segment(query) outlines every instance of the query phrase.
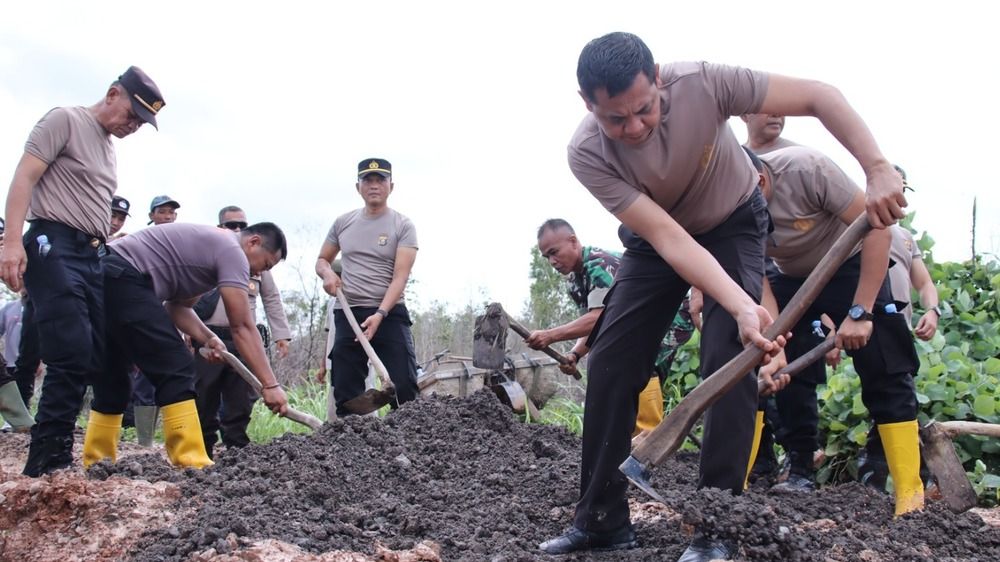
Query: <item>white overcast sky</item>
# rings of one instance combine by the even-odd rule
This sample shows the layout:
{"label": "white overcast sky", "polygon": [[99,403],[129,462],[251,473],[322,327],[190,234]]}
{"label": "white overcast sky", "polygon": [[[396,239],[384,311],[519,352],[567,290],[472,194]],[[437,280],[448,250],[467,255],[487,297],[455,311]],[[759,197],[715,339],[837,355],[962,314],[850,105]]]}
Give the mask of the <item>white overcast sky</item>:
{"label": "white overcast sky", "polygon": [[[575,65],[580,50],[589,39],[614,30],[634,31],[649,44],[658,62],[706,60],[826,81],[839,87],[867,122],[887,157],[905,167],[917,192],[908,195],[917,228],[931,231],[938,260],[961,260],[969,257],[972,199],[979,199],[978,250],[1000,250],[998,162],[998,10],[992,2],[599,2],[191,2],[141,3],[5,2],[0,20],[0,175],[7,186],[32,125],[52,106],[94,104],[116,76],[135,63],[158,82],[167,103],[159,118],[160,132],[147,127],[118,143],[119,192],[134,204],[128,232],[142,228],[151,197],[165,193],[180,201],[179,221],[214,223],[218,208],[234,203],[246,209],[252,221],[272,220],[291,235],[291,259],[274,271],[286,286],[296,286],[295,265],[309,275],[323,237],[337,215],[362,205],[354,187],[357,161],[377,155],[392,161],[396,187],[389,204],[414,220],[421,247],[414,270],[418,309],[438,300],[454,308],[489,298],[519,312],[528,296],[528,262],[537,226],[548,217],[563,217],[573,224],[584,243],[619,249],[615,222],[569,172],[564,148],[586,110],[576,92]],[[816,120],[789,118],[784,137],[824,150],[863,186],[862,170]],[[738,139],[746,138],[742,122],[734,120]]]}

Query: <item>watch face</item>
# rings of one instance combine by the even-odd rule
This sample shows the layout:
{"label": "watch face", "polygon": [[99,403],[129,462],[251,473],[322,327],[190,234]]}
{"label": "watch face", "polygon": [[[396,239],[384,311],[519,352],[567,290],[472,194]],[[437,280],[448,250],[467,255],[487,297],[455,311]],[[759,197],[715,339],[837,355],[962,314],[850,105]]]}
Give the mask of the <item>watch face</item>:
{"label": "watch face", "polygon": [[859,305],[853,305],[849,310],[849,315],[853,320],[857,320],[861,319],[864,314],[864,309]]}

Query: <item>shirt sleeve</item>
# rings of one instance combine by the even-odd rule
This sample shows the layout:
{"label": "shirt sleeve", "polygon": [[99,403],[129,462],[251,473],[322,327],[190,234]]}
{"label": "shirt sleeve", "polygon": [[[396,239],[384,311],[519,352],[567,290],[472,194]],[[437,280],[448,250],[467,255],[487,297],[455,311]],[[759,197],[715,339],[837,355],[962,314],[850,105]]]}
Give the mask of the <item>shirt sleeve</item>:
{"label": "shirt sleeve", "polygon": [[419,248],[417,241],[417,236],[415,227],[412,222],[408,217],[402,217],[397,238],[398,242],[397,247],[404,247]]}
{"label": "shirt sleeve", "polygon": [[48,164],[52,164],[67,145],[70,137],[70,128],[69,117],[65,108],[55,108],[41,118],[30,133],[25,145],[25,152],[33,155]]}
{"label": "shirt sleeve", "polygon": [[217,286],[222,287],[232,287],[239,288],[249,293],[249,283],[250,279],[249,264],[246,255],[237,244],[236,246],[229,246],[222,250],[218,261],[217,282]]}
{"label": "shirt sleeve", "polygon": [[596,155],[571,145],[568,150],[568,157],[570,169],[580,182],[610,213],[615,214],[623,211],[637,199],[641,192],[635,187],[626,182],[612,167]]}
{"label": "shirt sleeve", "polygon": [[706,63],[702,63],[703,72],[709,88],[714,94],[719,109],[720,115],[724,117],[737,116],[749,113],[757,113],[762,105],[767,92],[769,77],[767,73],[739,67]]}
{"label": "shirt sleeve", "polygon": [[284,309],[279,290],[270,271],[261,272],[260,294],[267,319],[268,324],[270,328],[273,340],[289,340],[293,338]]}
{"label": "shirt sleeve", "polygon": [[339,240],[339,234],[341,230],[341,225],[343,217],[338,217],[333,224],[327,234],[326,241],[336,246],[340,247]]}
{"label": "shirt sleeve", "polygon": [[839,217],[851,204],[861,190],[847,175],[841,168],[828,158],[824,157],[818,159],[817,163],[812,169],[812,175],[805,185],[815,185],[815,194],[819,197],[818,204],[825,210]]}

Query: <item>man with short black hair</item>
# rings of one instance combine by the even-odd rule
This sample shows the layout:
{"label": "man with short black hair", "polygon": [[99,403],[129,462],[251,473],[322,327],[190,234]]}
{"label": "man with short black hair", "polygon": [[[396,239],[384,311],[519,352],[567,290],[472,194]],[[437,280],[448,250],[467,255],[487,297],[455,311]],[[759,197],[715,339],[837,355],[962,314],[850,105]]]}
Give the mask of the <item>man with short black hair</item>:
{"label": "man with short black hair", "polygon": [[[208,456],[213,459],[214,446],[218,438],[216,433],[221,430],[222,441],[228,448],[248,446],[250,442],[247,430],[256,396],[255,392],[228,364],[209,361],[196,352],[195,359],[197,407]],[[263,271],[258,275],[252,276],[249,285],[250,310],[256,324],[256,306],[258,294],[263,304],[279,359],[287,356],[292,335],[283,307],[280,293],[270,272]],[[195,307],[208,328],[223,341],[229,351],[240,357],[235,344],[224,304],[215,290],[203,295]],[[248,228],[246,213],[238,206],[228,206],[219,211],[219,227],[235,232],[240,232]],[[201,347],[196,341],[195,347]]]}
{"label": "man with short black hair", "polygon": [[[341,287],[352,310],[345,311],[335,302],[335,341],[331,355],[333,388],[339,417],[349,414],[343,404],[363,393],[368,372],[367,356],[347,320],[347,312],[354,315],[379,358],[384,364],[395,387],[396,403],[400,405],[417,397],[417,367],[410,328],[412,324],[405,302],[404,292],[418,249],[415,229],[409,218],[388,207],[387,201],[394,188],[390,162],[380,158],[369,158],[359,162],[356,188],[366,206],[337,217],[322,246],[316,264],[316,273],[323,281],[324,290],[333,297]],[[338,254],[342,254],[342,277],[333,271],[332,264]]]}
{"label": "man with short black hair", "polygon": [[[633,33],[611,33],[586,44],[576,66],[581,96],[589,112],[570,141],[568,159],[574,175],[622,224],[619,234],[625,246],[622,267],[598,325],[589,362],[581,470],[581,496],[572,529],[539,547],[553,555],[586,549],[619,549],[637,546],[626,497],[627,480],[617,467],[629,457],[631,432],[636,416],[636,396],[646,383],[658,344],[690,285],[705,292],[701,364],[703,376],[711,375],[750,344],[758,347],[767,359],[781,350],[783,337],[771,342],[760,333],[772,323],[772,317],[762,305],[765,240],[769,224],[765,200],[757,188],[758,177],[729,126],[729,117],[752,113],[817,116],[839,139],[849,139],[848,148],[869,176],[869,220],[880,229],[900,218],[905,203],[900,182],[863,122],[834,88],[819,83],[744,69],[697,62],[657,65],[648,47]],[[757,378],[750,371],[706,411],[698,485],[742,493],[752,441],[757,399]],[[689,562],[731,557],[731,546],[699,533],[679,560]],[[786,381],[774,381],[765,373],[760,378],[775,391]]]}
{"label": "man with short black hair", "polygon": [[107,370],[93,380],[94,398],[84,440],[83,461],[85,467],[106,458],[115,461],[123,414],[129,398],[128,369],[133,363],[154,383],[157,404],[162,412],[166,453],[174,466],[201,468],[213,464],[206,452],[195,402],[194,359],[178,333],[178,329],[213,350],[226,351],[226,345],[201,321],[191,308],[201,295],[217,287],[224,304],[235,346],[263,387],[262,398],[272,411],[284,414],[288,401],[270,366],[250,310],[248,293],[251,276],[271,269],[288,255],[284,233],[273,223],[258,223],[237,234],[208,225],[172,224],[144,230],[114,242],[102,261],[108,317],[108,341]]}
{"label": "man with short black hair", "polygon": [[146,122],[156,127],[156,116],[165,104],[156,84],[138,67],[132,66],[110,86],[101,100],[90,107],[62,107],[51,110],[36,125],[28,139],[23,156],[17,166],[7,198],[6,222],[12,232],[21,233],[26,217],[31,226],[22,239],[15,235],[5,244],[0,262],[4,283],[17,292],[24,283],[34,306],[42,357],[47,367],[24,475],[37,476],[71,465],[72,430],[81,407],[88,374],[100,372],[103,368],[105,315],[100,260],[109,231],[111,201],[117,187],[115,150],[110,137],[125,138]]}
{"label": "man with short black hair", "polygon": [[[567,276],[569,295],[582,315],[564,325],[532,331],[525,341],[532,349],[541,349],[558,341],[577,340],[567,357],[571,364],[559,367],[566,372],[575,368],[576,364],[590,350],[587,341],[604,307],[604,301],[610,291],[620,267],[621,254],[592,246],[583,246],[575,234],[573,227],[563,219],[548,219],[539,227],[537,237],[540,254],[559,273]],[[650,373],[649,382],[639,395],[638,410],[634,434],[654,429],[663,420],[662,380],[668,375],[677,349],[689,340],[694,329],[688,309],[688,303],[686,299],[664,337]]]}
{"label": "man with short black hair", "polygon": [[177,201],[166,195],[158,195],[152,200],[150,205],[149,220],[148,225],[161,225],[175,222],[177,217],[176,210],[181,206]]}

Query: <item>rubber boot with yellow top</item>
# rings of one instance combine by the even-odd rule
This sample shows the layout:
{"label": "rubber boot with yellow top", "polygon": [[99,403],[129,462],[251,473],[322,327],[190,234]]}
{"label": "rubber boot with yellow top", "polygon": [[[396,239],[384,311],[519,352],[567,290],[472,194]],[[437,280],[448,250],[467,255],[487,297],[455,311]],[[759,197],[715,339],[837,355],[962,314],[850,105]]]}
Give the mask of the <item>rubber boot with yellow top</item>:
{"label": "rubber boot with yellow top", "polygon": [[654,376],[650,378],[648,383],[644,390],[639,394],[638,409],[635,429],[633,433],[633,437],[644,431],[652,430],[663,420],[663,401],[659,377]]}
{"label": "rubber boot with yellow top", "polygon": [[918,424],[916,420],[877,425],[884,448],[890,474],[893,480],[895,492],[895,515],[898,516],[909,512],[924,509],[924,489],[920,474],[920,459],[918,429]]}
{"label": "rubber boot with yellow top", "polygon": [[756,413],[754,425],[754,433],[751,451],[747,466],[744,484],[744,490],[749,489],[749,477],[757,457],[762,438],[764,423],[764,416],[765,412],[759,409]]}
{"label": "rubber boot with yellow top", "polygon": [[171,463],[178,467],[203,468],[214,464],[208,456],[205,446],[195,401],[192,399],[167,405],[162,408],[163,427],[166,452]]}
{"label": "rubber boot with yellow top", "polygon": [[106,414],[91,410],[89,416],[83,443],[82,460],[84,469],[104,459],[109,459],[114,463],[117,459],[117,451],[122,426],[123,414]]}

